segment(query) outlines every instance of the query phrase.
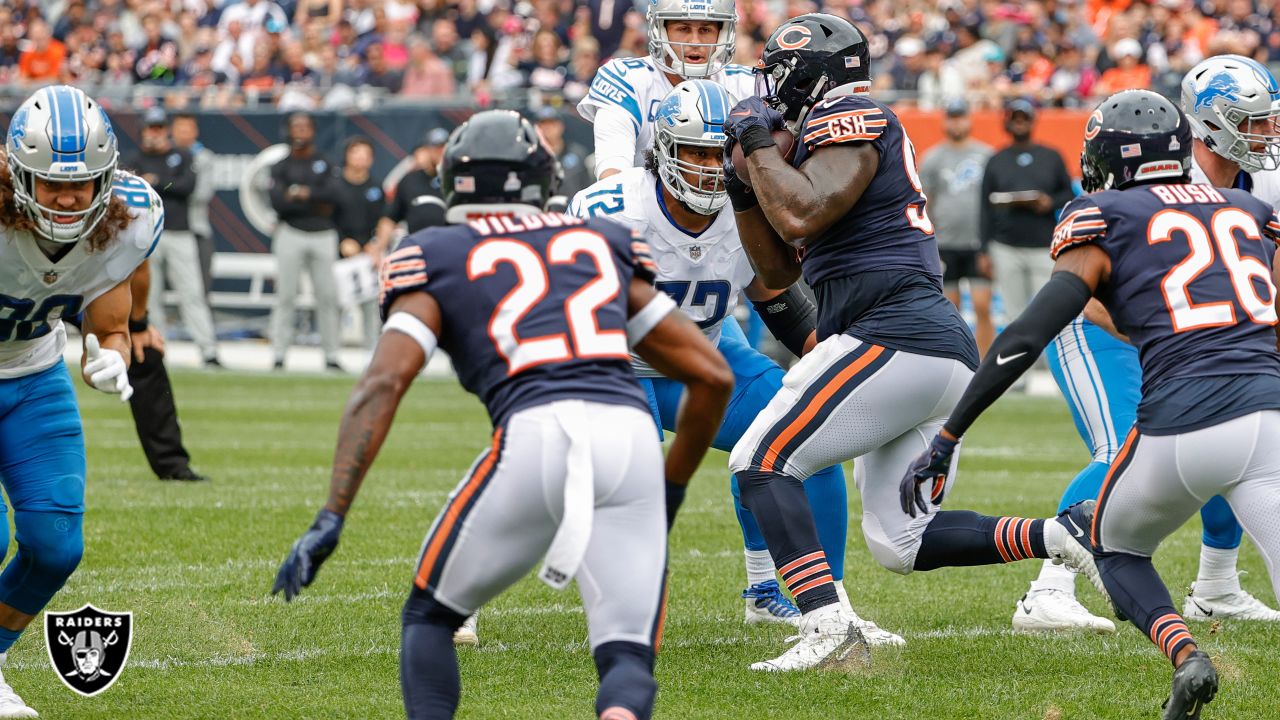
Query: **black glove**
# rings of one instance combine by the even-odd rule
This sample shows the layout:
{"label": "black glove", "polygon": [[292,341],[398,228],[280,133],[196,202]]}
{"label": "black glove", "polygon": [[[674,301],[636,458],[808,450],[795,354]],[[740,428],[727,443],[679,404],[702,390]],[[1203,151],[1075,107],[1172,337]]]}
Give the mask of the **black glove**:
{"label": "black glove", "polygon": [[302,588],[311,585],[320,566],[336,549],[344,520],[343,516],[323,508],[317,515],[311,527],[294,544],[289,554],[281,565],[272,589],[272,595],[284,590],[286,601],[290,601],[299,594]]}
{"label": "black glove", "polygon": [[729,141],[725,148],[723,162],[723,181],[730,202],[735,212],[744,212],[758,205],[758,200],[751,188],[744,183],[737,175],[731,157],[733,141]]}
{"label": "black glove", "polygon": [[781,113],[769,106],[759,97],[752,96],[743,99],[732,109],[723,126],[724,131],[729,140],[742,144],[743,157],[748,157],[757,149],[777,145],[771,136],[771,131],[782,128],[784,120]]}
{"label": "black glove", "polygon": [[942,503],[946,480],[951,466],[952,457],[958,442],[944,438],[940,434],[935,436],[928,449],[914,460],[900,484],[900,501],[903,512],[915,517],[917,508],[924,514],[928,514],[928,507],[920,490],[920,485],[931,481],[930,498],[932,504],[936,506]]}

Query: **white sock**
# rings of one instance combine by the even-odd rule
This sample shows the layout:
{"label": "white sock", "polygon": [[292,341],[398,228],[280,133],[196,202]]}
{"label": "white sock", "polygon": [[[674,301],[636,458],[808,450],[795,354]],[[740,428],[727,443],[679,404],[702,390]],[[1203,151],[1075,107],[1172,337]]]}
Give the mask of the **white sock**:
{"label": "white sock", "polygon": [[1238,548],[1230,549],[1220,549],[1202,545],[1199,568],[1196,583],[1196,594],[1206,597],[1219,597],[1240,591],[1240,586],[1237,571]]}
{"label": "white sock", "polygon": [[841,580],[834,583],[840,606],[843,611],[849,614],[856,614],[853,610],[846,590]]}
{"label": "white sock", "polygon": [[754,585],[775,579],[775,565],[768,550],[756,550],[744,549],[748,587]]}
{"label": "white sock", "polygon": [[1075,582],[1076,574],[1064,565],[1058,565],[1047,559],[1043,563],[1041,571],[1037,579],[1032,581],[1030,585],[1030,592],[1056,590],[1064,592],[1075,598]]}

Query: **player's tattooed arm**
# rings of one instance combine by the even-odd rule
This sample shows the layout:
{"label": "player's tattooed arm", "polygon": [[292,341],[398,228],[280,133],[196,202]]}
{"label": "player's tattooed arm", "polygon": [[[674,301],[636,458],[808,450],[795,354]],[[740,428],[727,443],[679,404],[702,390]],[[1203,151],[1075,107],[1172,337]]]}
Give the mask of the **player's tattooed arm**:
{"label": "player's tattooed arm", "polygon": [[801,276],[800,260],[795,249],[784,242],[771,225],[759,204],[745,211],[735,213],[739,237],[758,280],[768,289],[780,291],[793,285]]}
{"label": "player's tattooed arm", "polygon": [[[383,333],[379,339],[372,361],[354,388],[343,413],[332,467],[329,497],[325,506],[327,510],[345,516],[386,437],[401,399],[428,359],[421,345],[406,333],[390,331]],[[416,318],[438,336],[441,328],[440,306],[425,291],[405,294],[391,305],[388,316],[403,311]]]}
{"label": "player's tattooed arm", "polygon": [[756,152],[747,157],[750,176],[764,214],[783,241],[796,248],[802,248],[846,214],[860,199],[876,173],[880,161],[879,152],[868,142],[829,145],[819,148],[796,170],[777,152]]}

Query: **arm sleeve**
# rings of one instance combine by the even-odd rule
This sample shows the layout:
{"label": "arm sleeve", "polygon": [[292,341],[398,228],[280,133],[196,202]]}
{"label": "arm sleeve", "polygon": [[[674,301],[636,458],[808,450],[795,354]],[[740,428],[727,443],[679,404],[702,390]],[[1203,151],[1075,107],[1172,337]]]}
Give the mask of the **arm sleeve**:
{"label": "arm sleeve", "polygon": [[616,106],[608,105],[599,108],[596,113],[593,128],[595,147],[595,171],[597,180],[603,172],[610,169],[624,170],[634,166],[636,146],[638,139],[638,126],[628,112]]}
{"label": "arm sleeve", "polygon": [[1083,280],[1074,273],[1056,271],[1020,316],[997,337],[944,426],[947,431],[957,438],[962,436],[982,412],[992,404],[1028,369],[1033,365],[1047,344],[1073,319],[1082,312],[1092,294]]}

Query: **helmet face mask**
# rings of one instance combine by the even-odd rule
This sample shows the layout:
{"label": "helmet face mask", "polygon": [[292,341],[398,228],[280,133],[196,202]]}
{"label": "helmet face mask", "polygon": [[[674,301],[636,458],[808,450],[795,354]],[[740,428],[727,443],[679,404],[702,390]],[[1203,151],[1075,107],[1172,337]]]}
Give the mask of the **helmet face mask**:
{"label": "helmet face mask", "polygon": [[1215,153],[1236,163],[1248,173],[1280,169],[1280,85],[1266,68],[1252,59],[1235,55],[1222,55],[1206,59],[1191,69],[1182,81],[1181,107],[1187,115],[1194,135],[1201,140]]}
{"label": "helmet face mask", "polygon": [[[66,86],[52,86],[38,91],[25,101],[13,115],[6,138],[6,153],[16,202],[34,224],[36,233],[45,239],[63,243],[74,243],[89,235],[106,214],[112,191],[112,181],[118,158],[117,140],[106,112],[80,90]],[[86,207],[67,209],[42,202],[38,196],[49,194],[37,191],[37,181],[52,183],[92,183],[92,195]]]}
{"label": "helmet face mask", "polygon": [[[709,77],[719,72],[732,61],[736,46],[736,6],[733,0],[651,0],[647,14],[647,34],[649,55],[661,70],[689,79]],[[670,37],[668,25],[679,21],[719,23],[719,30],[715,42],[707,43],[674,40]],[[686,61],[686,53],[692,49],[702,50],[706,57],[697,63]]]}
{"label": "helmet face mask", "polygon": [[[724,185],[723,170],[719,159],[726,141],[722,128],[732,103],[724,88],[707,80],[689,80],[681,83],[667,95],[659,107],[655,121],[654,153],[659,178],[668,191],[690,210],[701,215],[714,215],[724,206],[728,198]],[[681,158],[680,149],[684,147],[706,148],[713,151],[715,163],[704,165]]]}
{"label": "helmet face mask", "polygon": [[850,92],[865,92],[870,86],[870,58],[868,45],[864,35],[853,25],[842,18],[820,13],[813,13],[795,17],[779,26],[765,43],[760,62],[756,69],[756,93],[782,114],[789,127],[795,130],[815,104],[826,94],[839,87],[847,86]]}
{"label": "helmet face mask", "polygon": [[1186,182],[1191,166],[1192,133],[1189,122],[1178,107],[1160,95],[1146,90],[1126,90],[1106,98],[1090,116],[1086,124],[1084,146],[1081,154],[1082,188],[1089,193],[1112,189],[1124,189],[1136,184],[1161,180],[1169,182]]}

